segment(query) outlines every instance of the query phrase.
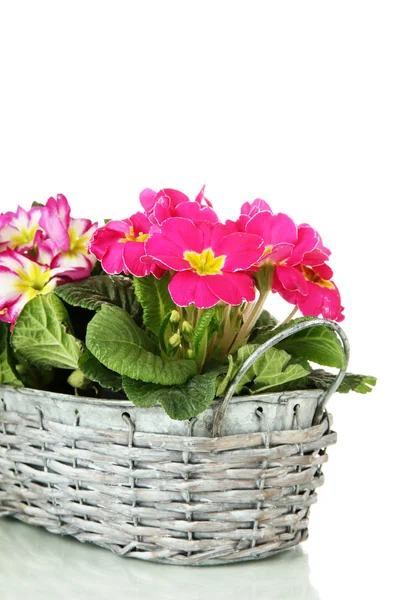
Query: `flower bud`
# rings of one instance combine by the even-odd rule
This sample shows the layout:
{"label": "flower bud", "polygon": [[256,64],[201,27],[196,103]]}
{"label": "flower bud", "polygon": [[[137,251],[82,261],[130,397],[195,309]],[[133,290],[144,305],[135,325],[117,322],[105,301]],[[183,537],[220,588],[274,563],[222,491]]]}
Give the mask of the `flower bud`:
{"label": "flower bud", "polygon": [[188,359],[189,359],[193,358],[194,354],[194,350],[193,349],[189,349],[186,351],[186,355]]}
{"label": "flower bud", "polygon": [[170,319],[169,319],[171,323],[179,323],[181,317],[180,316],[179,312],[176,310],[172,310],[170,317]]}
{"label": "flower bud", "polygon": [[170,337],[168,342],[171,347],[174,348],[178,347],[180,345],[181,341],[181,337],[177,332]]}
{"label": "flower bud", "polygon": [[193,333],[193,326],[189,322],[185,320],[182,324],[181,327],[181,332],[184,339],[189,341],[192,339]]}

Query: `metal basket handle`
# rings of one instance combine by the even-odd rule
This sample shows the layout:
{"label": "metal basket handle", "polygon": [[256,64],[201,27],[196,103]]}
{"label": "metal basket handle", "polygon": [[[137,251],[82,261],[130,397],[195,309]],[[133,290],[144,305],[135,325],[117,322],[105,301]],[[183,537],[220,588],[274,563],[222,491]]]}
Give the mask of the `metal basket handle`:
{"label": "metal basket handle", "polygon": [[276,335],[260,346],[244,363],[237,373],[224,398],[217,410],[214,418],[213,429],[213,437],[218,437],[221,435],[222,423],[224,418],[230,401],[241,379],[246,372],[253,364],[258,359],[268,350],[290,336],[301,331],[312,327],[324,325],[337,333],[342,343],[345,357],[345,367],[339,371],[336,377],[326,392],[322,401],[318,405],[314,419],[314,423],[318,424],[322,419],[325,407],[330,397],[336,392],[346,373],[350,352],[349,343],[347,337],[341,328],[336,322],[326,319],[314,319],[307,321],[295,324],[284,331]]}

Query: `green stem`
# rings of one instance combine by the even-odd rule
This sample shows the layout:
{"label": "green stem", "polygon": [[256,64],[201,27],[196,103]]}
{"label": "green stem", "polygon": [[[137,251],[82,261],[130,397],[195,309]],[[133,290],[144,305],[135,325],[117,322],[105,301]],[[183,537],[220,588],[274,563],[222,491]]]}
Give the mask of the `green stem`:
{"label": "green stem", "polygon": [[294,316],[298,310],[298,308],[296,304],[293,309],[287,317],[277,325],[274,329],[276,329],[276,328],[286,324],[291,321],[291,320]]}
{"label": "green stem", "polygon": [[234,353],[246,340],[250,334],[262,311],[267,297],[270,291],[268,290],[262,293],[261,292],[258,299],[254,305],[249,317],[240,330],[235,339],[230,349],[229,353]]}

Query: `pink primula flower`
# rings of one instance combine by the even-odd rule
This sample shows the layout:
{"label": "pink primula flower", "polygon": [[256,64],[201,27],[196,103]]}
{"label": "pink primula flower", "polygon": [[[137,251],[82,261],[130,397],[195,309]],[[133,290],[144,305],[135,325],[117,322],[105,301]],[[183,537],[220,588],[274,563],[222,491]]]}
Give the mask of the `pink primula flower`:
{"label": "pink primula flower", "polygon": [[264,210],[258,212],[248,220],[245,226],[245,231],[251,233],[259,235],[264,240],[264,252],[258,264],[268,263],[274,265],[288,258],[291,254],[295,246],[297,239],[297,228],[292,219],[283,213],[273,214],[270,211]]}
{"label": "pink primula flower", "polygon": [[250,274],[244,272],[257,262],[263,253],[263,241],[261,237],[249,233],[231,232],[230,228],[220,223],[201,222],[195,223],[186,218],[176,217],[165,220],[161,225],[158,232],[153,233],[146,243],[146,253],[166,269],[177,271],[170,282],[169,289],[173,301],[180,306],[186,306],[192,303],[199,308],[209,308],[221,301],[237,306],[244,300],[250,302],[255,299],[254,283]]}
{"label": "pink primula flower", "polygon": [[51,241],[42,253],[48,256],[53,252],[53,257],[51,263],[52,268],[62,267],[68,269],[78,267],[85,268],[88,276],[95,262],[95,257],[90,254],[88,248],[89,242],[93,234],[97,227],[97,223],[93,223],[87,219],[75,219],[70,216],[70,207],[67,200],[64,195],[58,194],[55,200],[52,196],[41,210],[40,225]]}
{"label": "pink primula flower", "polygon": [[297,305],[304,316],[320,316],[340,322],[344,319],[343,308],[339,291],[336,285],[331,279],[332,275],[332,271],[328,265],[322,264],[312,268],[305,265],[298,265],[292,269],[297,270],[299,274],[299,279],[303,277],[303,283],[300,290],[294,291],[288,290],[277,276],[274,280],[273,291],[278,292],[287,302]]}
{"label": "pink primula flower", "polygon": [[212,205],[206,198],[204,194],[204,185],[193,203],[188,197],[180,191],[172,189],[164,189],[158,192],[148,189],[143,190],[140,195],[140,201],[148,217],[152,224],[159,225],[168,218],[175,217],[180,217],[187,218],[194,222],[201,221],[219,222],[218,217],[212,207]]}
{"label": "pink primula flower", "polygon": [[39,222],[41,215],[41,207],[34,207],[27,211],[20,206],[15,213],[10,212],[0,215],[0,253],[8,248],[19,251],[27,251],[32,250],[44,234],[39,227]]}
{"label": "pink primula flower", "polygon": [[39,294],[46,294],[53,290],[56,286],[74,279],[78,279],[86,276],[86,270],[78,267],[67,271],[60,268],[51,269],[36,262],[27,256],[9,249],[0,254],[0,320],[9,323],[13,326],[24,305]]}
{"label": "pink primula flower", "polygon": [[262,211],[267,211],[273,213],[270,207],[263,199],[258,198],[251,202],[247,202],[242,205],[239,218],[235,221],[227,220],[226,224],[230,226],[234,229],[238,231],[245,231],[246,225],[251,218],[257,214]]}
{"label": "pink primula flower", "polygon": [[152,273],[159,279],[164,271],[157,264],[149,262],[142,262],[145,255],[145,243],[149,236],[151,224],[148,218],[142,212],[137,212],[129,218],[119,221],[110,221],[105,226],[98,229],[94,234],[90,244],[90,250],[101,262],[104,270],[108,273],[112,274],[124,272],[131,273],[136,276],[142,277]]}
{"label": "pink primula flower", "polygon": [[332,279],[333,273],[331,269],[325,262],[331,254],[330,250],[323,246],[320,235],[308,225],[304,224],[298,227],[298,240],[291,254],[276,267],[274,274],[273,291],[278,293],[287,301],[298,306],[301,312],[306,316],[321,316],[341,322],[344,318],[342,311],[340,293]]}

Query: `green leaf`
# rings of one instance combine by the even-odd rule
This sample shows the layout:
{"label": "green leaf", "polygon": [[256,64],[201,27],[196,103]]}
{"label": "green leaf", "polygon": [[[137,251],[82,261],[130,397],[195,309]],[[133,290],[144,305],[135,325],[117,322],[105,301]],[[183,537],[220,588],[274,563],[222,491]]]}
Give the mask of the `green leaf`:
{"label": "green leaf", "polygon": [[[271,388],[305,376],[310,370],[304,362],[292,362],[292,357],[284,351],[272,348],[263,353],[246,372],[241,379],[234,393],[239,394],[244,387],[251,383],[254,388],[259,392],[264,391]],[[234,365],[229,365],[228,371],[227,375],[218,389],[218,394],[222,396],[227,387],[243,364],[254,352],[260,346],[253,344],[240,347],[234,360]]]}
{"label": "green leaf", "polygon": [[170,318],[172,311],[169,311],[164,317],[160,325],[159,332],[159,343],[160,347],[165,354],[168,354],[168,349],[166,341],[166,333],[168,328],[171,330]]}
{"label": "green leaf", "polygon": [[165,274],[159,281],[155,276],[140,277],[134,277],[134,288],[136,296],[143,309],[143,322],[158,338],[161,324],[166,314],[177,307],[172,300],[168,290],[169,280],[169,275]]}
{"label": "green leaf", "polygon": [[38,295],[25,305],[18,318],[11,337],[11,343],[16,352],[21,355],[23,359],[39,367],[47,368],[54,367],[64,369],[77,369],[79,359],[82,349],[82,344],[72,335],[67,332],[73,330],[66,310],[60,299],[52,293],[45,295]]}
{"label": "green leaf", "polygon": [[[274,347],[285,351],[295,358],[303,358],[321,365],[330,367],[341,368],[345,368],[345,358],[342,346],[336,334],[330,329],[321,323],[321,326],[314,326],[292,335]],[[314,317],[304,317],[292,320],[288,323],[274,329],[260,330],[258,334],[255,338],[258,344],[263,343],[270,339],[277,334],[286,330],[295,324],[308,321],[314,319]]]}
{"label": "green leaf", "polygon": [[261,314],[258,318],[255,325],[254,326],[255,328],[272,329],[278,325],[278,320],[273,317],[267,310],[263,310]]}
{"label": "green leaf", "polygon": [[110,370],[95,358],[89,350],[85,349],[79,361],[79,368],[85,376],[87,378],[101,385],[102,387],[111,389],[116,392],[122,389],[122,379],[120,375]]}
{"label": "green leaf", "polygon": [[123,388],[129,400],[133,402],[136,406],[145,408],[153,406],[158,402],[161,403],[162,397],[166,394],[168,389],[171,389],[163,386],[132,379],[123,375],[122,380]]}
{"label": "green leaf", "polygon": [[131,316],[136,317],[140,308],[134,293],[133,284],[130,278],[120,275],[96,275],[76,282],[65,284],[56,288],[55,293],[67,303],[71,305],[96,311],[100,310],[103,305],[113,305],[118,306],[127,311]]}
{"label": "green leaf", "polygon": [[[371,392],[377,381],[376,377],[370,376],[360,375],[349,373],[347,373],[339,387],[338,392],[345,393],[352,391],[363,394]],[[314,387],[322,389],[328,389],[332,384],[336,377],[335,375],[319,369],[311,372],[308,378],[308,387]]]}
{"label": "green leaf", "polygon": [[195,354],[198,354],[201,344],[208,331],[211,322],[215,314],[214,307],[209,309],[203,309],[196,328],[193,340]]}
{"label": "green leaf", "polygon": [[182,385],[177,385],[170,387],[166,387],[124,379],[123,378],[124,389],[128,397],[136,406],[152,406],[158,402],[161,403],[164,409],[171,418],[177,420],[186,420],[202,412],[213,402],[215,395],[216,380],[220,371],[217,369],[207,373],[195,376]]}
{"label": "green leaf", "polygon": [[196,373],[196,363],[191,360],[178,360],[164,361],[161,357],[154,354],[155,348],[151,339],[134,322],[126,312],[119,308],[105,305],[95,316],[88,325],[86,343],[89,350],[100,362],[113,371],[132,378],[151,383],[166,385],[182,384]]}
{"label": "green leaf", "polygon": [[23,384],[19,378],[17,373],[15,360],[9,342],[9,334],[8,327],[4,322],[0,322],[0,385],[10,385],[22,388]]}
{"label": "green leaf", "polygon": [[232,355],[228,355],[227,360],[228,358],[228,368],[223,378],[219,383],[217,389],[216,396],[219,397],[224,396],[227,389],[228,385],[233,379],[234,375],[237,371],[237,369],[235,369],[235,365],[234,360]]}
{"label": "green leaf", "polygon": [[16,355],[17,362],[16,367],[19,379],[21,380],[24,386],[29,388],[45,390],[49,389],[50,385],[53,381],[55,376],[55,370],[52,368],[47,367],[47,368],[35,366],[24,360],[23,360],[21,356]]}
{"label": "green leaf", "polygon": [[207,356],[210,327],[215,315],[214,307],[210,309],[204,309],[201,314],[194,336],[193,342],[194,348],[194,355],[199,372],[202,370]]}

